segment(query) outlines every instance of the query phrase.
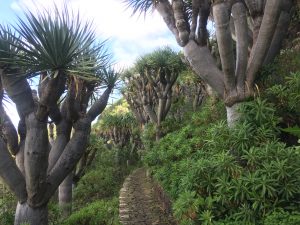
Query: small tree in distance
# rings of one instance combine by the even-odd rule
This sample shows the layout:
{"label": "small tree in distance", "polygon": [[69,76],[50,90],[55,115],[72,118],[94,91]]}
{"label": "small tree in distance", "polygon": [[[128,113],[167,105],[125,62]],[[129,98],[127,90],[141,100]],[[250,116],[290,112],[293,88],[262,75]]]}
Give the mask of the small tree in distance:
{"label": "small tree in distance", "polygon": [[165,119],[170,109],[172,102],[172,89],[180,73],[186,68],[179,55],[169,48],[167,47],[145,55],[138,59],[135,63],[134,67],[124,73],[125,80],[128,82],[127,89],[124,93],[124,96],[131,106],[138,105],[134,111],[140,121],[146,121],[148,116],[151,122],[155,124],[156,128],[156,140],[158,140],[162,137],[161,124]]}
{"label": "small tree in distance", "polygon": [[[2,103],[0,108],[1,124],[0,151],[0,175],[18,199],[18,203],[15,218],[15,224],[28,223],[32,225],[48,225],[48,214],[47,205],[49,200],[62,182],[74,168],[85,151],[91,129],[91,122],[105,109],[110,95],[118,79],[118,72],[107,73],[106,68],[109,62],[104,43],[97,44],[93,30],[90,23],[81,23],[79,15],[73,15],[65,7],[61,12],[57,8],[52,16],[49,11],[41,12],[36,16],[29,12],[25,14],[25,20],[19,18],[19,22],[15,29],[20,37],[12,33],[10,29],[1,26],[0,33],[0,54],[1,100],[2,102],[4,89],[8,96],[16,105],[20,120],[17,133],[4,109]],[[56,124],[56,137],[50,146],[48,136],[47,123],[49,119]],[[39,77],[38,94],[30,88],[26,78]],[[106,88],[100,98],[96,99],[88,109],[89,102],[99,86]],[[15,161],[11,155],[15,155]],[[72,128],[74,132],[71,137]]]}

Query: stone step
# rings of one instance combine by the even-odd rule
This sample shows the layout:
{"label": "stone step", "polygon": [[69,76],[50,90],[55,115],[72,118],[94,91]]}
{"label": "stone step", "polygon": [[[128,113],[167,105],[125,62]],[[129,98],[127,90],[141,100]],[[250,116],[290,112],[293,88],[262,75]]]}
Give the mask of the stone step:
{"label": "stone step", "polygon": [[146,176],[146,172],[144,168],[140,168],[132,172],[126,179],[120,191],[119,204],[119,218],[121,223],[125,225],[170,225],[174,224],[173,219],[164,214],[160,204],[155,198],[153,194],[153,187],[154,187],[150,178]]}

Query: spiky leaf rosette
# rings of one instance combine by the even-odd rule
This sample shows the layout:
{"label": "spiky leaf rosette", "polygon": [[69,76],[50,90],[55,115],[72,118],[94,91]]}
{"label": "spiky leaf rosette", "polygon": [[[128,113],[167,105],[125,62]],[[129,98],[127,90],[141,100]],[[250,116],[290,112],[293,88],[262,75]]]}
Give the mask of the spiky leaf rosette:
{"label": "spiky leaf rosette", "polygon": [[[95,34],[93,29],[91,23],[87,22],[82,23],[80,16],[69,11],[66,6],[61,11],[55,6],[53,11],[44,10],[34,14],[28,10],[25,12],[25,19],[19,18],[18,24],[15,28],[21,37],[20,44],[16,46],[24,53],[19,55],[15,63],[24,66],[27,70],[27,74],[32,77],[36,72],[51,71],[53,75],[57,74],[57,71],[73,72],[87,78],[90,74],[86,71],[90,71],[93,64],[90,60],[90,56],[99,51],[99,47],[92,47],[95,40]],[[78,60],[78,58],[85,58],[85,60]]]}
{"label": "spiky leaf rosette", "polygon": [[18,49],[14,46],[18,45],[19,39],[17,38],[15,33],[11,30],[9,26],[4,26],[0,25],[0,68],[2,69],[6,69],[10,66],[11,62],[12,61],[13,61],[15,57],[18,53]]}
{"label": "spiky leaf rosette", "polygon": [[110,66],[111,67],[105,68],[98,72],[100,73],[102,77],[103,85],[106,86],[110,88],[114,88],[118,85],[121,73],[115,69]]}

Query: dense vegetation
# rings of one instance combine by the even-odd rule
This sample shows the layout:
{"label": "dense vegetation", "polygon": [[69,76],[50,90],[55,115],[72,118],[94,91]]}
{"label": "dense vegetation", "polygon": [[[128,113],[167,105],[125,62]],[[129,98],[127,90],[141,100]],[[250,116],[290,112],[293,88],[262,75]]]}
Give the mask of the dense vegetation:
{"label": "dense vegetation", "polygon": [[[182,126],[178,130],[178,127],[148,149],[144,161],[151,169],[155,178],[160,182],[173,201],[173,212],[180,224],[300,224],[299,192],[300,178],[300,148],[296,145],[299,137],[293,136],[299,134],[299,101],[300,93],[299,52],[290,50],[282,53],[275,63],[264,69],[264,80],[258,81],[260,87],[254,100],[243,104],[240,110],[240,120],[234,128],[228,128],[225,118],[224,106],[221,102],[209,101],[195,113],[186,114],[185,119],[181,122]],[[276,81],[269,82],[274,76],[278,76]],[[282,127],[291,127],[286,130]],[[283,62],[288,63],[282,66]]]}

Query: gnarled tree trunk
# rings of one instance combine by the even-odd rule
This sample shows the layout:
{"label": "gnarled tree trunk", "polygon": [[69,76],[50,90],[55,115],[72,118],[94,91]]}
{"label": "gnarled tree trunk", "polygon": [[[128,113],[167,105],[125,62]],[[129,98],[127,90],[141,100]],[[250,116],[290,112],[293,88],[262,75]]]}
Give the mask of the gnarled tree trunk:
{"label": "gnarled tree trunk", "polygon": [[59,205],[62,211],[63,217],[67,217],[71,214],[72,208],[72,191],[73,177],[73,173],[71,172],[64,180],[60,185],[59,188],[58,199],[59,197]]}
{"label": "gnarled tree trunk", "polygon": [[[228,116],[228,125],[233,126],[235,119],[237,115],[234,111],[236,103],[245,101],[254,94],[254,82],[259,70],[264,63],[268,63],[272,61],[279,50],[284,34],[284,29],[288,26],[289,20],[289,15],[292,4],[292,0],[243,0],[229,1],[231,0],[219,1],[199,0],[191,1],[192,5],[192,11],[189,4],[184,1],[177,1],[162,0],[154,2],[154,6],[163,18],[166,24],[175,37],[179,45],[183,47],[184,54],[188,62],[193,69],[224,101],[227,108]],[[221,60],[221,69],[218,68],[217,63],[207,46],[207,31],[206,31],[208,16],[211,12],[213,14],[216,31],[217,42]],[[236,55],[233,51],[233,42],[236,41]]]}
{"label": "gnarled tree trunk", "polygon": [[16,211],[14,224],[17,225],[27,224],[34,225],[47,225],[48,223],[48,210],[47,205],[45,205],[35,208],[32,207],[25,202],[24,204],[18,203],[17,206]]}

